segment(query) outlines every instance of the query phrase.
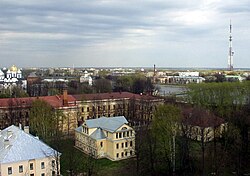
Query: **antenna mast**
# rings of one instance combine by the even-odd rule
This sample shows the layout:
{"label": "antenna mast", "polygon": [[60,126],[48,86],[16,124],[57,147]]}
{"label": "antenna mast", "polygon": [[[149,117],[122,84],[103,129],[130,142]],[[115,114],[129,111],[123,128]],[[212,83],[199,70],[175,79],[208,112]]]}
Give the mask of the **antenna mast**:
{"label": "antenna mast", "polygon": [[232,49],[232,28],[231,19],[230,22],[230,29],[229,33],[230,31],[229,40],[229,49],[228,64],[228,70],[231,71],[233,70],[233,57],[234,53]]}

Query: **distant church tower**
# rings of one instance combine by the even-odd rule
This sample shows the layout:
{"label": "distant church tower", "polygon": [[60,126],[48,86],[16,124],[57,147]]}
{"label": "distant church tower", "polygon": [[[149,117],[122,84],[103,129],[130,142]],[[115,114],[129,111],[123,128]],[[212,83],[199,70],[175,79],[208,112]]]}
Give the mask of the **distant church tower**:
{"label": "distant church tower", "polygon": [[232,49],[232,28],[231,19],[230,22],[230,28],[229,43],[229,48],[228,63],[228,70],[231,71],[233,70],[233,57],[234,53]]}

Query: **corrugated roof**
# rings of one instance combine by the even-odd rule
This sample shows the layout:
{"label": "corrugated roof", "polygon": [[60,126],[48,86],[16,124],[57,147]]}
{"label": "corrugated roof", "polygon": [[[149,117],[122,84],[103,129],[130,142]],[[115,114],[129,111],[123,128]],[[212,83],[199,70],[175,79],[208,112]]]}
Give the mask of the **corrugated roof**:
{"label": "corrugated roof", "polygon": [[[24,161],[34,159],[43,158],[51,156],[55,156],[57,153],[56,151],[38,139],[33,136],[33,135],[25,133],[24,131],[13,125],[1,131],[0,136],[0,163],[10,163],[20,161]],[[7,138],[9,141],[9,145],[6,145],[4,141],[6,140]],[[7,133],[11,134],[9,138]]]}
{"label": "corrugated roof", "polygon": [[94,119],[86,120],[86,124],[88,128],[99,128],[112,132],[116,131],[116,130],[124,124],[127,124],[128,122],[124,116],[118,116],[116,117],[101,117],[97,119]]}

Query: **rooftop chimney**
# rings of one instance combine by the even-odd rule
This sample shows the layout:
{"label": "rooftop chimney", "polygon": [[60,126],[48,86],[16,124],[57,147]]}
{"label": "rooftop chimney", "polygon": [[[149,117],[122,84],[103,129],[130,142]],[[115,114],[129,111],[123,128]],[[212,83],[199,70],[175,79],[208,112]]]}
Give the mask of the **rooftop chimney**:
{"label": "rooftop chimney", "polygon": [[9,139],[5,138],[7,139],[4,139],[4,147],[7,148],[10,144],[10,143]]}
{"label": "rooftop chimney", "polygon": [[66,106],[68,105],[68,94],[67,90],[63,90],[63,105]]}
{"label": "rooftop chimney", "polygon": [[29,126],[24,126],[24,132],[28,134],[29,134]]}
{"label": "rooftop chimney", "polygon": [[8,130],[7,133],[7,139],[11,138],[12,134],[12,131]]}
{"label": "rooftop chimney", "polygon": [[23,124],[19,123],[19,129],[22,130],[22,125]]}

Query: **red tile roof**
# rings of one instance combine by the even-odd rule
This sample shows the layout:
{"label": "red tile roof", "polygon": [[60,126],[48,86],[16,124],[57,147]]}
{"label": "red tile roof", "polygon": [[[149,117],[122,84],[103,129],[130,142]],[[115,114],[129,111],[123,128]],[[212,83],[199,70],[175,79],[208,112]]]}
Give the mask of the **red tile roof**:
{"label": "red tile roof", "polygon": [[[43,100],[45,101],[53,107],[56,108],[63,107],[63,100],[62,96],[43,96],[41,97],[34,97],[16,98],[8,98],[0,99],[0,108],[10,108],[11,106],[16,107],[31,107],[32,102],[37,99]],[[70,95],[68,95],[68,101],[74,102],[76,100]],[[67,106],[72,106],[72,104],[68,104]]]}
{"label": "red tile roof", "polygon": [[141,95],[128,92],[112,92],[110,93],[102,93],[90,94],[72,95],[77,101],[88,100],[95,100],[112,99],[124,99],[122,98],[133,99],[131,98],[139,99],[156,100],[160,99],[153,96],[147,95]]}
{"label": "red tile roof", "polygon": [[206,110],[199,108],[195,108],[191,109],[189,108],[183,111],[183,123],[187,125],[203,127],[216,127],[226,122],[225,121],[225,120],[221,118],[216,116],[212,113]]}
{"label": "red tile roof", "polygon": [[6,98],[0,99],[0,108],[8,108],[12,106],[14,107],[18,106],[27,107],[31,106],[32,101],[36,98],[34,97],[26,97],[24,98]]}
{"label": "red tile roof", "polygon": [[26,107],[30,107],[33,101],[37,99],[40,99],[45,101],[49,103],[52,107],[56,108],[63,107],[68,107],[75,106],[75,102],[77,101],[88,100],[94,100],[113,99],[119,99],[126,98],[130,99],[133,98],[138,99],[157,100],[158,98],[152,96],[146,95],[140,95],[127,92],[113,92],[111,93],[105,93],[91,94],[71,95],[67,95],[67,99],[68,103],[67,105],[63,105],[63,95],[49,96],[34,97],[16,98],[6,98],[0,99],[0,108],[8,108],[11,106],[15,106],[13,107],[19,106]]}

